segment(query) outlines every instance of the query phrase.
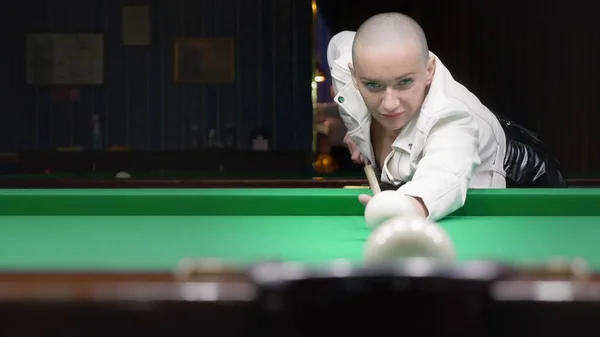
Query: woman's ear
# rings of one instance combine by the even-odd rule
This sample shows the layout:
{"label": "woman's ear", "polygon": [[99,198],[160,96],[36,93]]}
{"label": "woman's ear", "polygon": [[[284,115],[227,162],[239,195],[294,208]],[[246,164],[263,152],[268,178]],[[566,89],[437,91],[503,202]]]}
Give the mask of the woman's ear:
{"label": "woman's ear", "polygon": [[436,67],[436,57],[431,55],[427,63],[427,67],[426,72],[427,70],[427,75],[426,84],[428,85],[432,83],[433,77],[435,73]]}
{"label": "woman's ear", "polygon": [[358,84],[356,78],[354,67],[352,62],[349,62],[348,65],[348,67],[350,71],[354,87],[357,89],[358,89]]}

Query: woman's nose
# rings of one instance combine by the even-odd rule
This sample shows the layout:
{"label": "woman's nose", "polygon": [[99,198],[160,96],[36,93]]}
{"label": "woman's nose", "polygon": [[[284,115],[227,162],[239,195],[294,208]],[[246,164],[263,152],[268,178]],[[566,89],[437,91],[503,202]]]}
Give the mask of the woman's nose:
{"label": "woman's nose", "polygon": [[382,100],[382,108],[387,111],[391,112],[396,111],[399,105],[399,100],[394,94],[390,92],[386,92],[383,97]]}

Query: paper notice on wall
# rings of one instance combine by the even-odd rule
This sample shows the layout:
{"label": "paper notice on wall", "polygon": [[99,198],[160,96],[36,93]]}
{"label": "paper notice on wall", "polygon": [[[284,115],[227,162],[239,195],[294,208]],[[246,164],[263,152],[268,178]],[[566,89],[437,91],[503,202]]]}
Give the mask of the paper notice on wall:
{"label": "paper notice on wall", "polygon": [[104,36],[100,34],[27,34],[27,66],[26,75],[28,84],[45,85],[92,85],[103,84],[104,74]]}
{"label": "paper notice on wall", "polygon": [[123,8],[122,14],[122,33],[124,46],[145,46],[150,45],[151,40],[150,25],[150,11],[148,6],[131,6]]}

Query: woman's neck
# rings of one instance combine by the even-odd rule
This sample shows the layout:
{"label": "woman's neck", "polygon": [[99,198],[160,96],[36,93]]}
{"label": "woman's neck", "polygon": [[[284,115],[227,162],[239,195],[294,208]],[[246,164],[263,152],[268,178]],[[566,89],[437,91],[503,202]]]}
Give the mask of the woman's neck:
{"label": "woman's neck", "polygon": [[374,131],[383,136],[383,138],[386,138],[395,140],[399,134],[401,130],[402,129],[397,129],[397,130],[385,128],[381,123],[374,118],[371,118],[371,130]]}

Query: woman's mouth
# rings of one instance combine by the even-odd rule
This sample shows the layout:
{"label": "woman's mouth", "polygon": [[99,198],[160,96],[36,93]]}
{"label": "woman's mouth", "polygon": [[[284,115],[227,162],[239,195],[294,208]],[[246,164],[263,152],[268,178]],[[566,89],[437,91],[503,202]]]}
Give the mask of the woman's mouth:
{"label": "woman's mouth", "polygon": [[395,112],[397,113],[383,114],[382,115],[383,117],[388,118],[395,118],[400,116],[405,112]]}

